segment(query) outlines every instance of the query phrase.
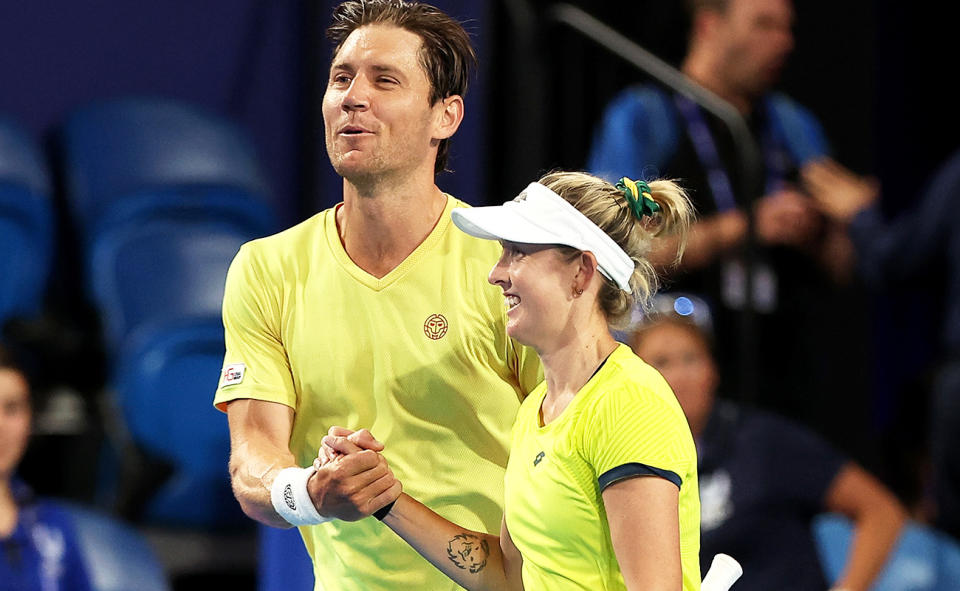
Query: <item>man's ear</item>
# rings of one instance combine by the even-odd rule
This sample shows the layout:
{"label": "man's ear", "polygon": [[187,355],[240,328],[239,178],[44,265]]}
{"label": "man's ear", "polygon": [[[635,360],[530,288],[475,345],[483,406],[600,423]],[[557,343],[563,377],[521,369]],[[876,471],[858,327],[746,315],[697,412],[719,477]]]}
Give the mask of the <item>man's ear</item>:
{"label": "man's ear", "polygon": [[437,110],[435,124],[434,140],[441,140],[450,138],[457,130],[463,119],[464,113],[464,103],[462,97],[458,95],[452,95],[439,101],[435,108]]}

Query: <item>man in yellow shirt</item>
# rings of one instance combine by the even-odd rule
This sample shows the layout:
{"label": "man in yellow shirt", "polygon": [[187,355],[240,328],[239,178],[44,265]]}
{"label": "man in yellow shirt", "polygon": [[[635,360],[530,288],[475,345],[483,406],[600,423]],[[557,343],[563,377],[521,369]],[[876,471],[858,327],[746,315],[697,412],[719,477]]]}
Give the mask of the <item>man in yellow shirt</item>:
{"label": "man in yellow shirt", "polygon": [[[440,191],[433,179],[445,166],[448,141],[462,121],[469,66],[476,60],[467,35],[458,22],[429,5],[384,0],[347,1],[336,8],[328,35],[337,43],[322,107],[329,158],[343,179],[343,202],[281,233],[244,245],[228,273],[223,309],[227,353],[215,404],[227,412],[231,434],[230,476],[237,499],[250,517],[277,527],[299,526],[314,562],[317,589],[454,589],[458,588],[374,519],[360,519],[391,503],[400,492],[394,472],[418,498],[448,519],[491,533],[498,531],[511,426],[522,398],[541,378],[537,357],[506,336],[503,298],[483,278],[500,253],[497,244],[463,235],[450,224],[450,210],[466,205]],[[330,425],[372,429],[385,445],[384,458],[371,450],[315,470],[311,464]]]}

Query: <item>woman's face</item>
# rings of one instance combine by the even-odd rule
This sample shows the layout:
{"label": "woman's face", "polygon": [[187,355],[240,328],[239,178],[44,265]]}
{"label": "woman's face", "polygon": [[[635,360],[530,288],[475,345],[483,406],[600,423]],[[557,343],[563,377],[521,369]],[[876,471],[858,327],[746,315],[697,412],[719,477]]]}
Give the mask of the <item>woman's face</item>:
{"label": "woman's face", "polygon": [[695,435],[703,428],[711,410],[718,381],[717,369],[707,344],[696,328],[669,321],[665,321],[642,330],[634,337],[632,345],[637,355],[660,372],[673,390],[688,420]]}
{"label": "woman's face", "polygon": [[560,249],[549,245],[536,245],[503,241],[503,254],[488,276],[489,282],[502,288],[506,302],[508,322],[507,333],[518,341],[541,352],[558,338],[565,330],[569,330],[569,310],[573,297],[573,283],[579,264],[578,260],[571,261],[564,257]]}
{"label": "woman's face", "polygon": [[31,413],[28,386],[25,379],[19,372],[8,369],[0,369],[0,477],[7,479],[12,475],[21,458],[25,452],[31,428]]}

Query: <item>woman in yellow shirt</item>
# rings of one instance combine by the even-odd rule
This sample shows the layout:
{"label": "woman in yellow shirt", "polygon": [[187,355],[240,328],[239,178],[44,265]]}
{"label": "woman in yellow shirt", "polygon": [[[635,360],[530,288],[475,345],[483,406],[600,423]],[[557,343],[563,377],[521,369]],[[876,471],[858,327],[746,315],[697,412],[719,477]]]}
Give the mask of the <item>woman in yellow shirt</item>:
{"label": "woman in yellow shirt", "polygon": [[[548,174],[502,206],[453,210],[453,223],[471,236],[500,241],[504,250],[488,279],[502,289],[508,311],[507,334],[538,351],[546,379],[525,400],[518,414],[505,483],[505,512],[500,537],[463,529],[403,493],[377,516],[437,567],[466,589],[585,590],[612,589],[699,589],[699,505],[694,442],[678,402],[662,376],[612,337],[609,328],[624,324],[636,302],[645,303],[656,290],[657,276],[646,254],[652,239],[676,232],[682,243],[693,212],[682,189],[671,181],[635,182],[624,178],[616,185],[583,173],[563,172]],[[366,434],[328,436],[324,441],[330,462],[340,453],[353,453]]]}

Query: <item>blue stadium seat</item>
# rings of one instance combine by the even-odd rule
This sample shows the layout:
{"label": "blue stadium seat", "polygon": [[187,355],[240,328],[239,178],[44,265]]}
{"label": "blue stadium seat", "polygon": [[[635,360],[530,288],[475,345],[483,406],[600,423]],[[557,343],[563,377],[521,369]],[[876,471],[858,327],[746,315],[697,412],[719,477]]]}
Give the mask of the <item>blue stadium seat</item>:
{"label": "blue stadium seat", "polygon": [[[952,591],[958,588],[960,577],[960,545],[946,534],[916,522],[911,521],[906,524],[885,566],[870,591]],[[840,574],[847,556],[852,536],[852,525],[846,518],[835,514],[826,514],[816,517],[814,524],[814,532],[822,565],[828,581],[835,581]]]}
{"label": "blue stadium seat", "polygon": [[133,441],[151,456],[166,462],[172,469],[171,475],[148,497],[142,516],[145,523],[168,526],[224,528],[244,528],[253,525],[243,514],[232,494],[227,468],[230,444],[226,416],[211,406],[224,356],[223,330],[219,318],[187,319],[177,324],[151,325],[138,331],[125,344],[123,352],[117,363],[114,391],[117,405]]}
{"label": "blue stadium seat", "polygon": [[259,536],[258,591],[313,591],[315,582],[312,564],[298,529],[279,529],[262,525],[258,527]]}
{"label": "blue stadium seat", "polygon": [[159,325],[191,318],[219,318],[227,269],[240,246],[251,237],[225,224],[205,222],[176,222],[166,220],[138,226],[122,226],[107,232],[95,240],[91,247],[89,266],[89,289],[105,326],[105,341],[110,352],[115,353],[134,329],[146,325]]}
{"label": "blue stadium seat", "polygon": [[113,226],[161,218],[221,220],[255,236],[266,235],[276,229],[275,217],[268,201],[269,192],[252,141],[238,125],[186,103],[163,98],[127,97],[92,103],[71,113],[62,129],[67,198],[81,236],[92,237]]}
{"label": "blue stadium seat", "polygon": [[171,587],[157,558],[141,534],[131,526],[111,516],[70,503],[60,504],[70,516],[76,531],[94,591],[170,591]]}
{"label": "blue stadium seat", "polygon": [[50,270],[54,239],[54,222],[48,170],[42,154],[34,139],[21,126],[9,119],[0,117],[0,279],[0,325],[13,316],[30,316],[39,312]]}
{"label": "blue stadium seat", "polygon": [[[175,222],[166,220],[139,226],[125,226],[112,229],[94,241],[90,267],[91,290],[105,324],[112,375],[111,386],[115,404],[132,441],[125,443],[168,465],[173,472],[147,498],[140,515],[146,522],[158,525],[216,527],[250,526],[232,495],[227,474],[229,434],[225,417],[211,406],[224,355],[223,331],[220,310],[227,270],[240,245],[250,237],[227,225],[207,222]],[[128,476],[121,471],[120,483]]]}

